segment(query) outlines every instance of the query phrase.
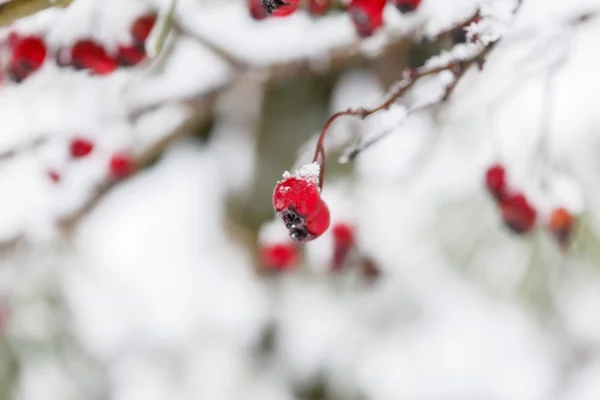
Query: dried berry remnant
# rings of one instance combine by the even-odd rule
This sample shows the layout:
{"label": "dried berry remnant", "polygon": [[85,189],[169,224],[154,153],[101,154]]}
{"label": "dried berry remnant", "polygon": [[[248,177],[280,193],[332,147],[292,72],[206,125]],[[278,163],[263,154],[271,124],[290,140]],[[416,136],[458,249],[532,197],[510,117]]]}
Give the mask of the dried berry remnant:
{"label": "dried berry remnant", "polygon": [[547,228],[561,247],[561,248],[566,249],[570,243],[572,236],[575,220],[573,216],[569,211],[562,207],[560,207],[553,210],[549,216]]}
{"label": "dried berry remnant", "polygon": [[418,8],[421,2],[421,0],[395,0],[393,3],[400,12],[404,14],[408,13],[413,12]]}
{"label": "dried berry remnant", "polygon": [[505,224],[511,231],[518,234],[522,234],[530,232],[534,227],[537,215],[536,211],[523,194],[519,193],[506,197],[501,203],[501,214]]}
{"label": "dried berry remnant", "polygon": [[38,36],[26,36],[24,37],[17,37],[12,51],[10,63],[8,69],[8,73],[11,79],[17,83],[21,82],[42,66],[45,60],[47,51],[46,46],[42,38]]}
{"label": "dried berry remnant", "polygon": [[155,24],[158,16],[154,13],[150,13],[142,16],[136,19],[133,23],[130,30],[132,36],[134,40],[134,46],[138,48],[138,50],[143,51],[145,47],[145,43],[151,32]]}
{"label": "dried berry remnant", "polygon": [[349,15],[354,25],[356,31],[361,38],[365,38],[371,36],[379,28],[383,25],[383,12],[385,5],[385,0],[353,0],[349,5],[347,9]]}
{"label": "dried berry remnant", "polygon": [[71,157],[76,158],[81,158],[89,155],[92,151],[95,145],[90,141],[86,139],[82,138],[76,138],[71,141],[70,147],[70,151]]}
{"label": "dried berry remnant", "polygon": [[117,68],[117,64],[116,60],[110,57],[102,45],[90,39],[86,39],[75,43],[71,50],[71,64],[77,69],[86,69],[97,75],[104,75],[112,73]]}
{"label": "dried berry remnant", "polygon": [[507,185],[506,172],[503,166],[499,164],[495,164],[486,170],[485,184],[488,191],[493,197],[496,201],[502,201],[507,195]]}
{"label": "dried berry remnant", "polygon": [[299,259],[299,249],[292,243],[276,243],[262,246],[260,251],[261,255],[261,261],[265,268],[266,268],[270,271],[287,271],[292,269],[296,266]]}

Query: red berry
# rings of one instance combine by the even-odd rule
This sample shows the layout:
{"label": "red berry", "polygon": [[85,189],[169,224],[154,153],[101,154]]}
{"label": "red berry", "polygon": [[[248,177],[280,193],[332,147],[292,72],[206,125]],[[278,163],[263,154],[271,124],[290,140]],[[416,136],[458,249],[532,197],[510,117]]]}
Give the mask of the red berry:
{"label": "red berry", "polygon": [[127,176],[133,172],[135,168],[135,164],[133,159],[131,155],[127,153],[121,152],[113,154],[111,158],[109,164],[109,170],[112,177],[118,179],[123,178]]}
{"label": "red berry", "polygon": [[12,55],[9,67],[9,73],[12,79],[17,82],[21,82],[31,74],[42,66],[46,57],[46,47],[43,39],[37,36],[27,36],[18,39],[15,44],[12,50]]}
{"label": "red berry", "polygon": [[73,158],[81,158],[86,156],[90,154],[94,148],[94,144],[90,141],[86,139],[82,138],[75,138],[71,141],[70,148],[70,153]]}
{"label": "red berry", "polygon": [[563,248],[567,247],[570,241],[575,220],[572,214],[564,208],[560,207],[553,210],[550,215],[548,222],[548,228],[557,241]]}
{"label": "red berry", "polygon": [[289,0],[285,1],[281,0],[262,0],[262,5],[268,14],[281,17],[289,15],[293,13],[296,9],[300,0]]}
{"label": "red berry", "polygon": [[265,9],[264,9],[262,4],[262,0],[247,0],[247,6],[250,14],[252,18],[258,21],[262,20],[268,17],[269,15]]}
{"label": "red berry", "polygon": [[498,201],[502,201],[507,195],[507,190],[506,173],[504,167],[498,164],[491,166],[487,171],[485,181],[488,192]]}
{"label": "red berry", "polygon": [[406,14],[404,13],[409,13],[415,11],[419,6],[421,2],[421,0],[393,0],[393,3],[401,13]]}
{"label": "red berry", "polygon": [[309,13],[314,16],[321,16],[325,14],[329,9],[331,5],[331,0],[309,0],[309,4],[308,9]]}
{"label": "red berry", "polygon": [[117,52],[117,56],[116,58],[119,64],[123,66],[134,66],[138,64],[145,59],[146,55],[144,51],[141,51],[138,47],[134,46],[119,46]]}
{"label": "red berry", "polygon": [[377,29],[383,26],[383,12],[386,2],[385,0],[352,0],[347,10],[359,36],[363,38],[371,36],[375,31]]}
{"label": "red berry", "polygon": [[273,199],[273,205],[277,213],[286,212],[293,212],[302,218],[313,217],[318,212],[321,201],[320,190],[316,183],[312,181],[293,176],[278,182],[274,190]]}
{"label": "red berry", "polygon": [[56,184],[56,183],[60,182],[61,177],[59,173],[57,171],[53,170],[49,170],[48,172],[48,176],[51,181]]}
{"label": "red berry", "polygon": [[106,50],[98,43],[92,40],[86,39],[75,43],[71,50],[71,61],[74,66],[79,69],[87,69],[98,75],[103,75],[111,73],[117,68],[117,64],[115,60],[107,54]]}
{"label": "red berry", "polygon": [[346,223],[337,223],[333,226],[332,231],[334,242],[333,270],[339,270],[342,268],[348,253],[353,246],[355,241],[354,229]]}
{"label": "red berry", "polygon": [[537,214],[535,209],[531,206],[524,195],[520,193],[505,198],[501,203],[501,213],[506,226],[515,233],[522,234],[531,231],[534,226]]}
{"label": "red berry", "polygon": [[134,40],[135,45],[140,50],[144,49],[145,43],[151,32],[156,22],[157,16],[155,13],[152,13],[141,16],[134,21],[130,30]]}
{"label": "red berry", "polygon": [[299,249],[292,243],[277,243],[266,245],[261,248],[261,259],[264,266],[270,270],[281,271],[289,270],[295,266],[299,259]]}
{"label": "red berry", "polygon": [[330,214],[329,209],[325,202],[321,201],[317,214],[313,217],[307,217],[305,229],[309,236],[304,235],[304,232],[300,232],[290,229],[290,235],[294,240],[303,241],[308,241],[316,239],[320,236],[329,228],[330,222]]}

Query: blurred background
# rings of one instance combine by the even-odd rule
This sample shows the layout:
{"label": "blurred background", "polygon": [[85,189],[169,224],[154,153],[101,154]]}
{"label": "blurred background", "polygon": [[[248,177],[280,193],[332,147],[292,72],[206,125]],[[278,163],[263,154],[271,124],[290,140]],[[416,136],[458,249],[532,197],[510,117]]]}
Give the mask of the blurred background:
{"label": "blurred background", "polygon": [[[320,16],[303,1],[291,16],[266,18],[253,0],[179,0],[173,10],[168,0],[15,0],[0,4],[2,84],[0,88],[0,399],[233,400],[586,400],[600,397],[600,153],[599,0],[526,0],[514,18],[500,11],[513,0],[423,0],[414,11],[401,13],[391,2],[383,12],[384,25],[361,39],[344,4],[334,4]],[[464,33],[479,10],[487,10],[479,33],[503,36],[480,70],[474,66],[463,75],[448,102],[407,116],[396,107],[365,119],[341,118],[331,127],[325,143],[328,158],[322,196],[331,211],[331,228],[319,238],[302,246],[292,242],[272,209],[273,188],[282,175],[311,160],[318,134],[334,111],[377,105],[407,67],[418,67],[437,54],[436,62],[451,62],[478,39]],[[435,76],[420,83],[397,102],[409,107],[447,87],[447,76]],[[386,136],[345,165],[337,162],[344,151],[387,132]]]}

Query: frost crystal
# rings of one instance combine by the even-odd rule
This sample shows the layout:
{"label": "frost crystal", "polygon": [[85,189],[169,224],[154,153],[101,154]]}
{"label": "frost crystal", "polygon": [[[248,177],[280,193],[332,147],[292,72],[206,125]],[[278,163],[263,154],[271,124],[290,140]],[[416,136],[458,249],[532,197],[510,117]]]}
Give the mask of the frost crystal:
{"label": "frost crystal", "polygon": [[[319,185],[320,169],[320,164],[316,162],[303,165],[300,169],[296,170],[294,174],[297,178],[310,182],[314,183],[315,185]],[[283,175],[283,178],[286,179],[292,176],[287,170]]]}

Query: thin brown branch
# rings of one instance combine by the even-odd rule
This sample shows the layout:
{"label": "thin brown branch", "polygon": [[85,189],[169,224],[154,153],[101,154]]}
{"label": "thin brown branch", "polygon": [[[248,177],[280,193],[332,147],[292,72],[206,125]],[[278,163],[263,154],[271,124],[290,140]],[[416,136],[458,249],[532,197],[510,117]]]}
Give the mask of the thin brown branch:
{"label": "thin brown branch", "polygon": [[71,4],[72,0],[13,0],[0,5],[0,26],[6,26],[11,24],[21,18],[29,16],[46,9],[54,7],[58,7],[65,8]]}

